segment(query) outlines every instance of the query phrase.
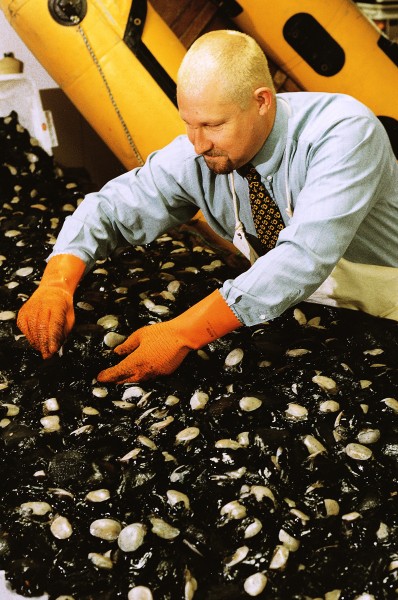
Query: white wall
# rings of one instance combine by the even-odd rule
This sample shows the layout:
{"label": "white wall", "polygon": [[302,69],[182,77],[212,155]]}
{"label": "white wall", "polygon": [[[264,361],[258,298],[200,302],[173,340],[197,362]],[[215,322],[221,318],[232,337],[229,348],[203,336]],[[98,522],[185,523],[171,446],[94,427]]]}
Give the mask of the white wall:
{"label": "white wall", "polygon": [[7,53],[12,52],[17,59],[21,60],[24,64],[23,73],[27,76],[33,79],[39,89],[48,89],[58,87],[57,83],[53,80],[22,41],[7,20],[3,12],[0,9],[0,59]]}

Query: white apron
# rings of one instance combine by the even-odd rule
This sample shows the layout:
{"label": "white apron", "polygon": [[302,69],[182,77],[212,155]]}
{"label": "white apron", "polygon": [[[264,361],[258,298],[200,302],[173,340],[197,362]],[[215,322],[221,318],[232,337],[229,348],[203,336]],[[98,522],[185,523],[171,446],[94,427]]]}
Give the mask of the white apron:
{"label": "white apron", "polygon": [[374,316],[398,320],[398,268],[354,263],[342,258],[337,264],[330,275],[313,294],[306,301],[363,311]]}

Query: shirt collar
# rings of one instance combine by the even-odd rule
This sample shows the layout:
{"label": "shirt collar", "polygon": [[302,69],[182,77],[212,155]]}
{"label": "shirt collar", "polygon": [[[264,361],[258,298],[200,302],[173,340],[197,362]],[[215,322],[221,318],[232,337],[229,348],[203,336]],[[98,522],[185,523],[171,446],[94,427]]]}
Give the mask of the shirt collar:
{"label": "shirt collar", "polygon": [[286,146],[290,106],[285,100],[277,95],[277,107],[274,125],[267,139],[262,147],[250,162],[263,177],[274,173],[278,168],[281,162]]}

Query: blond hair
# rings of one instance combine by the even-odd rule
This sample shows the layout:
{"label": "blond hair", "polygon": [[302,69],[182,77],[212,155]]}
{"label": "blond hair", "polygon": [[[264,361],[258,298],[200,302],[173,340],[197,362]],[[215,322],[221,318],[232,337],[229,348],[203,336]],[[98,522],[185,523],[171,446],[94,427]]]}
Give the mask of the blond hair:
{"label": "blond hair", "polygon": [[273,81],[269,69],[267,59],[263,51],[254,39],[246,34],[232,30],[216,30],[203,35],[194,42],[186,54],[179,68],[177,79],[177,86],[183,87],[193,93],[201,91],[212,77],[216,78],[225,94],[226,100],[232,100],[243,108],[247,106],[254,90],[263,87],[268,87],[275,93]]}

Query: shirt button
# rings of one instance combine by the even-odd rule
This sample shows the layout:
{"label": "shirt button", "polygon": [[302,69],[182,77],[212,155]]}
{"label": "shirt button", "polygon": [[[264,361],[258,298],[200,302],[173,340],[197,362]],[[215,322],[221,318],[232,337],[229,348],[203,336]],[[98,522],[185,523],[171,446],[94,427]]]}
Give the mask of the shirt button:
{"label": "shirt button", "polygon": [[271,181],[273,177],[271,176],[273,175],[269,175],[266,177],[267,181]]}

